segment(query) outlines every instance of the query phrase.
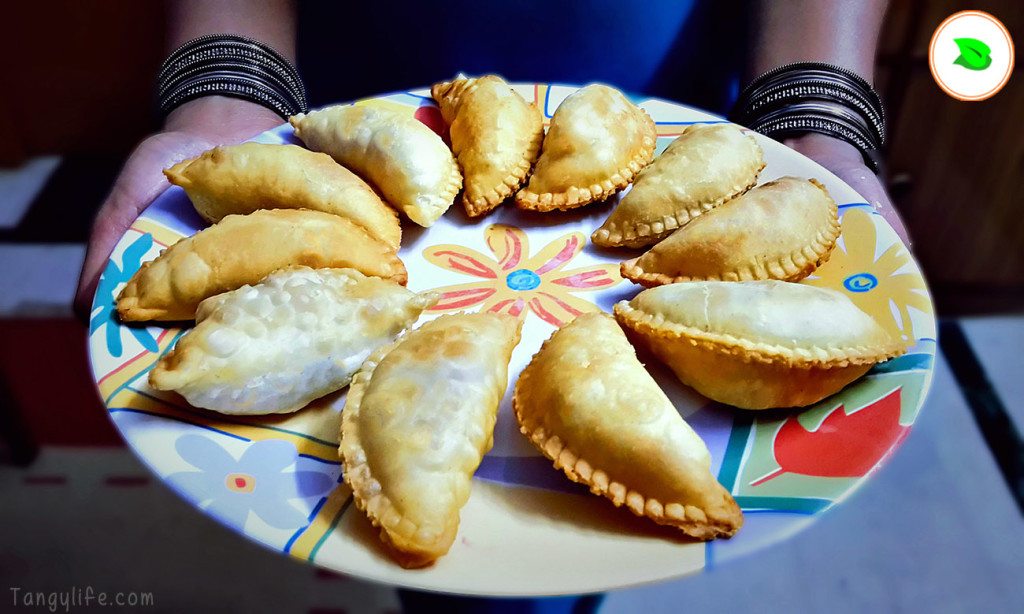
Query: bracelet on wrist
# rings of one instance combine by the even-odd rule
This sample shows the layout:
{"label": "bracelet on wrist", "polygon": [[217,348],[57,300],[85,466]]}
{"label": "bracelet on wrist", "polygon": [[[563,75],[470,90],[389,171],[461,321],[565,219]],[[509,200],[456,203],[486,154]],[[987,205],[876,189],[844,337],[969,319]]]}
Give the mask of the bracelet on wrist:
{"label": "bracelet on wrist", "polygon": [[802,62],[778,67],[759,76],[742,91],[730,115],[730,120],[778,140],[812,132],[824,134],[849,142],[861,151],[867,165],[876,173],[880,171],[881,150],[885,141],[885,117],[880,97],[863,78],[849,70],[835,65],[813,62]]}
{"label": "bracelet on wrist", "polygon": [[308,111],[305,89],[297,70],[286,58],[269,46],[250,38],[234,35],[207,35],[190,41],[175,50],[163,63],[157,77],[157,95],[160,111],[165,115],[186,102],[209,95],[221,95],[247,100],[270,109],[285,119],[298,113]]}

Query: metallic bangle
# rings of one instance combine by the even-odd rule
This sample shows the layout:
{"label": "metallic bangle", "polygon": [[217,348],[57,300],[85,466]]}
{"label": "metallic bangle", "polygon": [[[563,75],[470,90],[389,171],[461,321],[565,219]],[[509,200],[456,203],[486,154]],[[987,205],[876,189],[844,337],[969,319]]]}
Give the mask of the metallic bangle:
{"label": "metallic bangle", "polygon": [[265,106],[284,118],[308,110],[305,88],[295,67],[276,50],[258,41],[237,35],[208,35],[187,42],[176,50],[165,60],[157,77],[157,95],[161,112],[165,115],[187,101],[210,95],[221,95],[243,99]]}
{"label": "metallic bangle", "polygon": [[811,132],[821,133],[849,142],[861,151],[867,165],[876,173],[880,171],[880,153],[885,141],[885,117],[880,98],[867,82],[855,73],[839,66],[813,62],[803,62],[779,67],[763,74],[753,81],[742,91],[730,116],[731,120],[778,140]]}

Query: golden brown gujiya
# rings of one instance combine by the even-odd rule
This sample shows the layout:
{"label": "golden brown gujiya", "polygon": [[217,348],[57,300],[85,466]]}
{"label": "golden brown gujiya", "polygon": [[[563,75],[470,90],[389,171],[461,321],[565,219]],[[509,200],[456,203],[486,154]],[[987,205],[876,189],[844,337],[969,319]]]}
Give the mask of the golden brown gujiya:
{"label": "golden brown gujiya", "polygon": [[295,412],[312,401],[344,387],[372,351],[390,342],[438,298],[432,294],[418,295],[392,281],[364,275],[352,269],[313,269],[303,266],[292,266],[273,272],[260,282],[212,297],[200,303],[196,316],[197,325],[178,340],[173,349],[161,358],[148,377],[152,388],[179,392],[191,405],[230,414],[248,415]]}
{"label": "golden brown gujiya", "polygon": [[338,105],[294,116],[289,120],[296,134],[310,149],[326,153],[371,183],[385,198],[389,204],[402,212],[416,224],[429,228],[451,206],[462,185],[462,176],[452,152],[440,137],[413,116],[388,109],[364,105]]}
{"label": "golden brown gujiya", "polygon": [[616,321],[605,313],[584,314],[553,333],[520,376],[514,392],[514,409],[524,435],[572,481],[585,483],[592,492],[660,524],[677,527],[691,537],[706,540],[733,535],[742,525],[742,514],[734,499],[711,473],[709,450],[696,433],[691,429],[640,362]]}
{"label": "golden brown gujiya", "polygon": [[167,320],[190,320],[195,317],[197,306],[206,298],[258,282],[273,271],[292,265],[304,265],[314,268],[352,268],[366,275],[390,279],[404,285],[407,279],[406,269],[393,248],[369,235],[364,229],[345,218],[316,211],[283,209],[279,210],[259,210],[247,215],[230,215],[213,225],[168,247],[155,260],[145,263],[130,279],[117,298],[117,311],[122,321]]}
{"label": "golden brown gujiya", "polygon": [[435,84],[431,91],[449,128],[452,147],[464,178],[463,204],[468,215],[475,217],[488,213],[519,189],[538,157],[544,134],[542,113],[532,104],[528,103],[502,79],[494,74],[477,78],[458,77],[452,81]]}
{"label": "golden brown gujiya", "polygon": [[836,204],[822,184],[814,180],[785,177],[757,187],[702,215],[657,244],[646,253],[621,265],[622,276],[647,287],[683,281],[712,280],[734,281],[768,279],[797,281],[807,276],[828,259],[840,233]]}
{"label": "golden brown gujiya", "polygon": [[710,399],[745,409],[807,406],[837,392],[867,372],[874,365],[904,353],[906,345],[890,336],[877,322],[838,291],[802,284],[766,280],[739,282],[684,282],[647,289],[630,301],[622,301],[614,307],[616,318],[677,374],[679,379]]}
{"label": "golden brown gujiya", "polygon": [[484,454],[491,448],[498,407],[507,387],[509,359],[520,338],[521,321],[511,316],[487,313],[442,315],[374,353],[353,378],[343,412],[340,447],[344,479],[352,488],[357,507],[365,512],[398,562],[405,567],[424,567],[448,552],[459,528],[459,512],[469,498],[472,477]]}
{"label": "golden brown gujiya", "polygon": [[195,158],[183,161],[164,171],[169,181],[185,190],[198,213],[208,222],[215,223],[230,214],[247,214],[259,209],[309,209],[346,217],[362,227],[372,236],[397,249],[400,243],[401,231],[398,217],[363,180],[325,154],[311,151],[295,145],[251,143],[216,147]]}
{"label": "golden brown gujiya", "polygon": [[755,185],[760,172],[764,167],[763,154],[755,139],[733,124],[696,124],[689,126],[648,166],[640,172],[631,189],[622,199],[601,227],[592,234],[592,242],[604,246],[641,247],[654,244],[702,214],[743,193]]}
{"label": "golden brown gujiya", "polygon": [[604,85],[592,84],[581,89],[566,98],[554,113],[533,173],[527,185],[516,194],[517,207],[539,211],[568,210],[606,199],[627,186],[633,179],[653,158],[657,136],[655,123],[644,110],[633,104],[618,90]]}

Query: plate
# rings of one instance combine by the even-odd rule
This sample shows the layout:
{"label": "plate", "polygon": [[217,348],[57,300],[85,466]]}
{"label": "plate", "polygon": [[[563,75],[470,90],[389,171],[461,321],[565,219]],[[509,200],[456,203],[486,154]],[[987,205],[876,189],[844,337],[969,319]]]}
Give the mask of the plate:
{"label": "plate", "polygon": [[[522,339],[511,360],[509,389],[502,401],[492,449],[480,464],[453,549],[429,569],[405,570],[392,562],[341,480],[337,449],[344,390],[292,415],[238,419],[197,410],[147,386],[147,372],[186,330],[121,324],[115,315],[114,298],[133,273],[167,246],[205,226],[180,188],[167,189],[134,223],[112,253],[95,296],[88,342],[94,376],[111,418],[130,447],[164,482],[203,512],[269,548],[344,574],[403,586],[456,593],[527,596],[593,592],[686,576],[756,551],[797,533],[861,486],[903,440],[917,416],[931,380],[935,353],[935,322],[932,303],[919,267],[890,226],[854,191],[818,164],[770,139],[754,133],[768,161],[760,182],[786,175],[819,178],[840,205],[843,234],[829,261],[803,283],[838,289],[912,347],[906,355],[875,367],[868,375],[833,397],[800,411],[743,412],[708,401],[680,384],[667,370],[653,363],[648,368],[711,450],[714,472],[745,511],[745,525],[734,538],[705,544],[684,541],[676,531],[633,516],[565,479],[518,431],[510,403],[512,387],[522,369],[556,327],[583,311],[604,310],[641,289],[619,278],[618,265],[626,252],[596,248],[588,239],[613,206],[609,202],[566,213],[532,214],[507,205],[482,220],[468,220],[459,201],[430,229],[405,226],[400,255],[408,268],[410,289],[443,292],[443,299],[421,321],[449,311],[482,309],[526,313]],[[633,97],[657,121],[659,153],[690,123],[725,121],[702,111],[668,101]],[[443,135],[444,123],[426,88],[357,101],[413,115]],[[518,83],[515,88],[549,117],[575,86]],[[266,143],[296,142],[284,124],[254,139]]]}

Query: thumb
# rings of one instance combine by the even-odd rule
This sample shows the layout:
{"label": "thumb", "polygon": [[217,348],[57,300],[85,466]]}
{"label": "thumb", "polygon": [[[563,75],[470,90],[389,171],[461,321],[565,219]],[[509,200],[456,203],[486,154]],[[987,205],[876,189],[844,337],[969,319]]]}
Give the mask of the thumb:
{"label": "thumb", "polygon": [[75,313],[81,320],[89,321],[93,296],[103,269],[114,247],[138,216],[152,201],[170,186],[161,171],[181,160],[197,155],[213,145],[208,141],[179,133],[160,133],[145,139],[130,155],[104,203],[101,207],[94,222],[73,305]]}
{"label": "thumb", "polygon": [[87,323],[91,315],[92,301],[103,269],[114,247],[120,238],[128,229],[134,220],[133,216],[123,213],[138,208],[138,203],[126,202],[124,198],[112,192],[102,206],[93,225],[73,304],[74,312],[79,319]]}

